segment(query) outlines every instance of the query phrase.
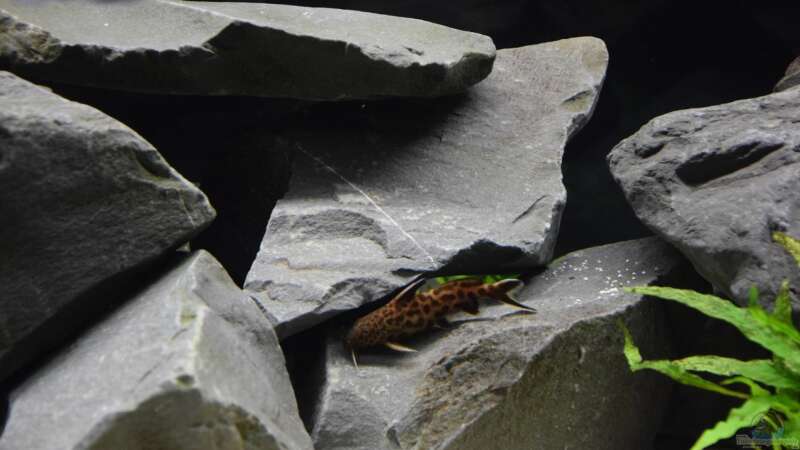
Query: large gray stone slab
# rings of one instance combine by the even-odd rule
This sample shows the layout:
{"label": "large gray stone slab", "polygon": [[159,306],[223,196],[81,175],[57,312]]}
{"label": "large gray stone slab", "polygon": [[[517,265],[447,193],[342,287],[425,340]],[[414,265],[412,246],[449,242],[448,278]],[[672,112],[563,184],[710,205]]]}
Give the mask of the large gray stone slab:
{"label": "large gray stone slab", "polygon": [[290,136],[296,155],[289,192],[274,208],[260,251],[244,285],[262,301],[276,323],[279,336],[285,337],[341,312],[377,299],[421,272],[440,270],[468,273],[520,270],[546,264],[551,258],[566,195],[561,179],[561,159],[566,142],[589,120],[603,81],[609,56],[602,41],[586,37],[499,51],[493,75],[463,96],[423,103],[419,102],[365,105],[357,112],[335,109],[322,115],[320,126],[308,126]]}
{"label": "large gray stone slab", "polygon": [[769,301],[783,279],[790,279],[793,286],[800,286],[800,274],[789,254],[771,240],[772,231],[782,231],[800,237],[800,128],[797,123],[800,112],[800,90],[792,89],[770,95],[716,106],[672,112],[654,119],[614,148],[608,158],[610,169],[637,215],[646,226],[675,246],[692,261],[697,270],[723,294],[746,305],[750,287],[755,283]]}
{"label": "large gray stone slab", "polygon": [[234,285],[224,270],[211,255],[202,251],[185,257],[158,280],[90,330],[12,392],[10,417],[0,443],[2,450],[127,449],[312,449],[311,441],[299,418],[292,388],[278,341],[270,324],[253,301]]}
{"label": "large gray stone slab", "polygon": [[345,329],[330,331],[325,358],[325,382],[319,396],[311,434],[317,450],[450,449],[455,450],[556,448],[583,449],[649,448],[664,413],[671,381],[654,374],[630,373],[622,351],[622,333],[616,321],[624,320],[647,357],[664,357],[669,348],[661,303],[622,292],[622,286],[645,285],[690,266],[675,250],[655,237],[584,250],[564,256],[517,295],[524,304],[537,308],[538,314],[523,314],[502,304],[483,304],[478,318],[453,321],[453,329],[427,333],[402,342],[418,350],[414,355],[378,350],[360,352],[358,368],[354,367],[342,344]]}
{"label": "large gray stone slab", "polygon": [[[204,194],[171,168],[153,147],[129,128],[93,108],[66,100],[7,72],[0,72],[0,235],[0,366],[1,379],[42,351],[41,341],[30,337],[50,319],[74,304],[89,301],[90,291],[115,277],[115,284],[128,271],[153,260],[185,242],[208,225],[215,215]],[[57,341],[68,323],[79,324],[85,319],[78,313],[61,317],[55,329],[43,333]]]}
{"label": "large gray stone slab", "polygon": [[394,96],[428,97],[456,93],[486,77],[490,73],[496,48],[489,37],[418,20],[351,11],[266,4],[195,2],[160,0],[37,2],[0,0],[0,67],[42,79],[100,87],[161,93],[265,96],[333,100]]}

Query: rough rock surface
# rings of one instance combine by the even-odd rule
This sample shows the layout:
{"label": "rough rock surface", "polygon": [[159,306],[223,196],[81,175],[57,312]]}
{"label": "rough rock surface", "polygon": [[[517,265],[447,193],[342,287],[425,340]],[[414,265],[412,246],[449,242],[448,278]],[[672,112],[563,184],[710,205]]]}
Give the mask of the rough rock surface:
{"label": "rough rock surface", "polygon": [[561,158],[566,141],[589,120],[604,78],[608,55],[603,42],[594,38],[577,38],[499,51],[493,75],[465,95],[426,103],[391,103],[338,114],[336,110],[322,118],[323,125],[296,132],[292,139],[297,152],[289,191],[273,211],[258,257],[247,277],[246,288],[260,298],[273,317],[282,338],[340,312],[377,299],[421,272],[439,270],[473,273],[515,270],[546,264],[550,260],[566,195],[561,179]]}
{"label": "rough rock surface", "polygon": [[13,392],[11,413],[5,432],[0,439],[0,449],[50,450],[98,448],[109,449],[311,449],[311,441],[300,420],[281,350],[271,326],[253,301],[239,290],[213,257],[202,251],[185,257],[160,279],[90,330]]}
{"label": "rough rock surface", "polygon": [[777,92],[789,89],[794,87],[800,85],[800,57],[798,57],[789,65],[786,71],[784,77],[775,85],[774,91]]}
{"label": "rough rock surface", "polygon": [[[334,100],[390,96],[437,96],[458,92],[488,76],[496,49],[488,37],[418,20],[351,11],[266,4],[191,2],[165,0],[110,2],[75,0],[68,2],[31,2],[0,0],[0,66],[28,76],[63,82],[118,89],[183,94],[246,95]],[[147,32],[142,32],[142,24],[147,24]]]}
{"label": "rough rock surface", "polygon": [[790,278],[793,286],[800,286],[800,275],[789,254],[770,240],[773,230],[800,237],[800,128],[797,123],[800,112],[800,90],[793,89],[766,96],[710,107],[673,112],[654,119],[614,148],[608,158],[610,169],[639,218],[650,228],[676,247],[692,261],[698,272],[724,294],[746,305],[749,288],[756,283],[767,299],[772,298],[781,281]]}
{"label": "rough rock surface", "polygon": [[535,279],[518,296],[522,302],[539,310],[537,314],[523,314],[504,305],[483,305],[479,317],[455,322],[450,330],[432,332],[403,342],[419,351],[411,355],[378,350],[360,352],[358,369],[353,366],[341,343],[343,329],[331,332],[326,354],[325,383],[316,406],[312,435],[317,449],[451,449],[468,450],[489,449],[572,448],[614,449],[650,447],[666,404],[671,382],[654,374],[631,374],[622,353],[622,336],[616,320],[623,319],[646,357],[664,357],[668,348],[661,303],[622,292],[621,286],[648,284],[682,266],[689,266],[677,252],[655,237],[578,251],[564,257]]}
{"label": "rough rock surface", "polygon": [[[24,345],[19,344],[49,319],[105,281],[152,260],[186,241],[205,227],[214,218],[214,211],[203,194],[171,168],[151,145],[127,127],[93,108],[66,100],[6,72],[0,72],[0,235],[0,354],[0,378],[25,363],[39,351],[37,342],[28,339]],[[70,321],[80,321],[81,317],[66,317]]]}

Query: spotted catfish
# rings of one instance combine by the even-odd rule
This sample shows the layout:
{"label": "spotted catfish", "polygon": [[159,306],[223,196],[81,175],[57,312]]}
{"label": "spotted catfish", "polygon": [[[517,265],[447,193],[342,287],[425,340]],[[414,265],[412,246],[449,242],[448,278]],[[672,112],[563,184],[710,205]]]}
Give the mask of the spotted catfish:
{"label": "spotted catfish", "polygon": [[384,306],[358,319],[346,337],[345,345],[351,352],[353,361],[356,366],[355,350],[373,346],[384,345],[394,350],[408,352],[416,351],[395,342],[399,338],[415,334],[435,326],[446,327],[448,315],[462,311],[474,315],[478,314],[480,299],[493,299],[530,312],[536,312],[535,309],[517,302],[511,297],[512,293],[523,286],[522,280],[508,279],[492,283],[485,283],[476,279],[467,279],[451,281],[427,292],[417,293],[418,288],[426,281],[422,279],[409,285]]}

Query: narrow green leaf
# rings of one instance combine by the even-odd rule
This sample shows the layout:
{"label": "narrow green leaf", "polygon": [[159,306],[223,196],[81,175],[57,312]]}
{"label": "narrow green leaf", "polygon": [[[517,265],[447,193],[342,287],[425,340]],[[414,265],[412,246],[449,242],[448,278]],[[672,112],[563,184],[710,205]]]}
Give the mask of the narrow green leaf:
{"label": "narrow green leaf", "polygon": [[454,275],[442,276],[435,278],[436,282],[439,284],[444,284],[451,281],[461,280],[468,279],[479,279],[485,283],[492,283],[506,279],[515,278],[519,278],[520,274],[489,274],[487,275]]}
{"label": "narrow green leaf", "polygon": [[783,424],[784,432],[782,437],[784,443],[788,446],[793,446],[790,448],[797,448],[800,444],[800,413],[796,413],[794,414],[790,414],[784,422]]}
{"label": "narrow green leaf", "polygon": [[778,388],[800,390],[800,378],[775,365],[773,361],[764,359],[745,361],[731,358],[710,355],[708,356],[693,356],[673,361],[677,365],[685,370],[706,372],[722,376],[743,376],[760,383]]}
{"label": "narrow green leaf", "polygon": [[782,394],[773,395],[774,400],[773,405],[774,409],[781,412],[790,417],[793,416],[800,415],[800,399],[796,392],[792,394]]}
{"label": "narrow green leaf", "polygon": [[774,232],[772,236],[774,241],[782,246],[793,256],[797,263],[800,268],[800,241],[784,233],[778,232]]}
{"label": "narrow green leaf", "polygon": [[739,384],[743,384],[749,387],[750,389],[751,396],[768,396],[772,394],[770,392],[759,385],[754,381],[748,378],[741,376],[737,376],[723,380],[720,384],[724,385]]}
{"label": "narrow green leaf", "polygon": [[789,341],[800,344],[800,332],[793,325],[791,321],[788,323],[769,314],[764,309],[760,309],[756,310],[749,310],[751,318],[759,322],[771,331],[780,335],[788,343],[792,343]]}
{"label": "narrow green leaf", "polygon": [[712,295],[702,294],[693,291],[663,287],[648,287],[625,288],[627,291],[643,295],[649,295],[678,302],[695,309],[711,317],[719,319],[729,323],[738,329],[748,339],[759,344],[784,360],[787,366],[796,373],[800,373],[800,333],[792,326],[774,318],[759,306],[754,308],[740,308],[728,301]]}
{"label": "narrow green leaf", "polygon": [[656,371],[665,375],[680,383],[691,386],[715,392],[725,395],[738,398],[745,399],[749,397],[748,395],[738,391],[727,389],[717,384],[685,370],[674,364],[668,360],[654,360],[650,361],[644,361],[634,370],[648,369]]}
{"label": "narrow green leaf", "polygon": [[492,275],[485,275],[483,281],[486,283],[494,283],[506,279],[514,279],[519,278],[520,274],[494,274]]}
{"label": "narrow green leaf", "polygon": [[668,360],[663,360],[643,361],[639,350],[635,345],[629,331],[624,325],[620,323],[625,338],[623,352],[632,371],[637,371],[647,369],[656,371],[665,375],[680,383],[699,388],[738,398],[747,399],[749,396],[743,393],[725,388],[713,382],[707,380],[699,376],[686,371],[680,365]]}
{"label": "narrow green leaf", "polygon": [[754,328],[762,330],[762,342],[756,341],[773,353],[773,355],[781,360],[783,365],[797,376],[800,376],[800,333],[795,329],[791,323],[787,323],[769,314],[762,309],[760,310],[751,310],[750,315]]}
{"label": "narrow green leaf", "polygon": [[705,449],[721,440],[733,436],[735,432],[742,428],[752,426],[754,418],[769,411],[772,405],[772,396],[756,396],[747,400],[739,407],[732,409],[726,419],[717,423],[714,427],[703,432],[699,439],[691,448],[691,450]]}
{"label": "narrow green leaf", "polygon": [[629,365],[632,370],[642,362],[642,358],[638,348],[634,345],[633,339],[628,329],[620,319],[616,322],[624,334],[624,343],[623,352],[627,360]]}
{"label": "narrow green leaf", "polygon": [[790,299],[789,287],[788,280],[784,280],[776,297],[775,304],[773,310],[773,317],[788,324],[793,325],[792,320],[792,309]]}
{"label": "narrow green leaf", "polygon": [[753,285],[752,285],[749,291],[749,306],[752,307],[756,307],[760,304],[758,303],[759,293],[758,288],[755,284]]}

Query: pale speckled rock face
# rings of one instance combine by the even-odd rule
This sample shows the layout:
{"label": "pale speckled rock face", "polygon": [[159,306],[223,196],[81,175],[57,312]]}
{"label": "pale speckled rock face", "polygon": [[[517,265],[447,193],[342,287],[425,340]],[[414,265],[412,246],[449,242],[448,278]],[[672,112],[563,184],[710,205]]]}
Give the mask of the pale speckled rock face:
{"label": "pale speckled rock face", "polygon": [[12,410],[0,444],[2,450],[124,449],[128,450],[163,449],[260,449],[309,450],[313,446],[298,416],[296,404],[280,347],[269,322],[259,311],[257,305],[237,288],[214,258],[202,251],[185,257],[157,281],[91,329],[12,393]]}
{"label": "pale speckled rock face", "polygon": [[[169,166],[152,146],[129,128],[93,108],[66,100],[6,72],[0,72],[0,232],[3,236],[0,253],[0,378],[34,358],[43,350],[37,340],[29,340],[20,344],[48,320],[103,282],[153,260],[185,242],[208,225],[215,214],[204,195]],[[82,317],[66,317],[50,334],[58,333],[68,322],[79,324]]]}
{"label": "pale speckled rock face", "polygon": [[723,294],[746,305],[750,287],[755,283],[767,299],[772,299],[782,279],[791,279],[791,286],[800,286],[800,276],[793,260],[782,248],[771,242],[771,232],[780,231],[800,237],[800,128],[797,123],[800,112],[800,90],[791,89],[770,95],[716,106],[673,112],[652,120],[635,134],[617,145],[608,157],[610,168],[637,215],[647,226],[675,246],[691,260],[698,271]]}
{"label": "pale speckled rock face", "polygon": [[669,381],[654,374],[631,374],[622,353],[622,335],[616,321],[624,320],[646,356],[663,357],[668,350],[661,303],[622,292],[622,286],[646,285],[690,267],[676,251],[655,237],[588,249],[562,257],[518,294],[520,301],[539,310],[536,315],[524,314],[500,304],[483,304],[478,318],[455,321],[452,330],[431,332],[403,342],[419,351],[410,355],[378,350],[360,352],[356,369],[343,349],[340,330],[331,331],[326,354],[325,382],[316,405],[312,436],[318,450],[445,449],[454,450],[556,448],[649,448],[666,405]]}
{"label": "pale speckled rock face", "polygon": [[161,0],[39,2],[0,0],[0,67],[46,80],[116,89],[163,93],[212,95],[245,95],[330,100],[400,96],[427,97],[457,93],[486,77],[491,70],[496,48],[489,37],[418,20],[351,11],[266,4],[195,2]]}
{"label": "pale speckled rock face", "polygon": [[560,164],[565,142],[589,120],[604,78],[608,56],[603,42],[593,38],[576,38],[556,42],[500,51],[492,75],[465,95],[429,103],[403,104],[364,112],[368,119],[345,126],[321,126],[297,131],[290,135],[296,156],[289,192],[274,208],[259,254],[244,284],[247,290],[259,297],[275,321],[279,336],[285,337],[341,312],[378,299],[418,273],[441,269],[470,273],[527,268],[547,263],[551,257],[565,200]]}

